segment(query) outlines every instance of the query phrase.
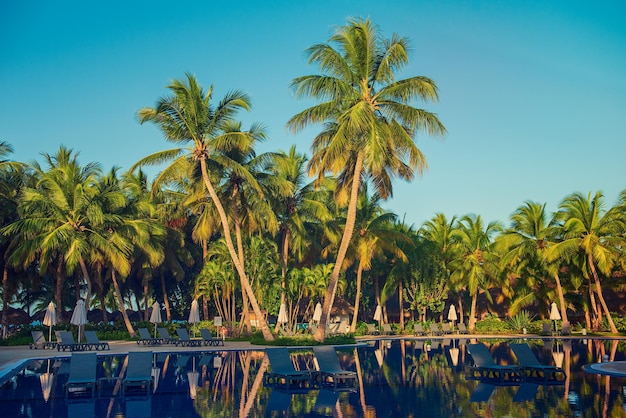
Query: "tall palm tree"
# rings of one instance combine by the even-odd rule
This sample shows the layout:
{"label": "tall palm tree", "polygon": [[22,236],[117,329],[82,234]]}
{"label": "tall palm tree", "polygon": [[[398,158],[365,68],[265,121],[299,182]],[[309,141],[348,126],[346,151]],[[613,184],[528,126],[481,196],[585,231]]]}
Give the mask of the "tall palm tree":
{"label": "tall palm tree", "polygon": [[584,256],[583,261],[588,278],[593,279],[597,296],[612,333],[618,332],[610,313],[603,295],[600,274],[610,278],[612,270],[619,258],[619,249],[626,247],[626,242],[624,238],[624,217],[619,206],[615,206],[607,211],[604,210],[603,194],[597,191],[596,195],[576,193],[566,197],[560,204],[556,217],[561,223],[562,241],[551,247],[550,258],[555,259],[578,253]]}
{"label": "tall palm tree", "polygon": [[[21,195],[19,209],[21,218],[5,228],[4,232],[17,235],[16,247],[11,258],[13,263],[22,263],[25,267],[37,258],[41,274],[45,272],[50,262],[57,261],[57,274],[66,269],[67,276],[71,275],[76,267],[80,267],[87,286],[87,302],[91,299],[91,280],[87,265],[93,249],[102,250],[107,240],[107,230],[102,228],[116,215],[107,212],[106,208],[124,201],[122,193],[114,191],[102,191],[96,187],[100,173],[100,168],[95,162],[82,166],[78,163],[77,153],[62,146],[55,155],[43,154],[48,166],[45,170],[36,163],[32,166],[38,178],[34,187],[25,187]],[[61,300],[62,276],[58,274],[55,298],[58,310],[62,309]],[[76,298],[80,297],[77,290]]]}
{"label": "tall palm tree", "polygon": [[[457,282],[453,282],[449,280],[451,274],[450,269],[450,265],[457,255],[454,252],[456,248],[454,237],[456,233],[452,232],[458,227],[457,221],[457,217],[453,216],[449,221],[444,213],[437,213],[434,217],[423,224],[419,232],[429,243],[428,248],[431,244],[439,255],[433,259],[440,261],[440,270],[446,276],[448,284],[448,289],[458,293],[462,289],[462,284]],[[463,298],[459,296],[459,316],[463,322],[464,312]]]}
{"label": "tall palm tree", "polygon": [[396,81],[396,73],[408,63],[407,49],[408,39],[395,35],[385,40],[370,19],[350,19],[347,25],[338,28],[327,44],[314,45],[308,49],[309,63],[317,63],[325,74],[304,76],[294,79],[291,85],[298,97],[312,97],[323,101],[290,118],[287,125],[297,132],[311,124],[324,123],[324,129],[312,142],[313,155],[308,165],[309,171],[320,181],[329,173],[337,175],[339,180],[336,197],[340,204],[347,204],[348,210],[343,236],[338,250],[334,269],[324,301],[322,318],[315,337],[319,342],[325,339],[325,328],[334,299],[338,280],[354,229],[360,183],[370,179],[377,193],[384,199],[392,195],[392,177],[412,180],[415,170],[421,172],[426,165],[425,158],[412,140],[418,130],[424,130],[431,134],[443,134],[446,130],[435,115],[412,105],[417,100],[428,102],[438,100],[437,87],[431,79],[419,76]]}
{"label": "tall palm tree", "polygon": [[188,165],[189,159],[200,165],[200,171],[205,186],[219,215],[225,241],[235,268],[239,275],[243,289],[248,296],[250,304],[259,322],[260,328],[266,340],[273,340],[273,336],[267,325],[251,287],[242,262],[234,246],[227,214],[216,190],[209,168],[212,161],[224,158],[225,152],[235,148],[245,149],[253,139],[248,132],[229,132],[228,129],[237,111],[250,109],[250,101],[244,93],[237,91],[230,92],[214,107],[211,102],[213,93],[211,87],[206,94],[191,74],[186,74],[186,81],[174,80],[168,87],[173,95],[158,100],[154,108],[144,108],[137,112],[141,123],[153,122],[160,128],[168,141],[178,144],[190,144],[189,148],[177,148],[156,153],[146,157],[135,165],[157,164],[174,160],[159,176],[166,177],[183,166]]}
{"label": "tall palm tree", "polygon": [[395,227],[397,216],[393,213],[385,212],[380,205],[381,198],[376,193],[369,197],[365,186],[359,198],[359,204],[355,226],[356,233],[345,260],[356,262],[356,290],[353,316],[351,324],[351,333],[356,331],[357,322],[361,296],[362,277],[364,271],[369,271],[372,267],[373,258],[383,258],[386,254],[397,263],[408,261],[407,257],[400,247],[401,243],[405,244],[412,244],[410,238]]}
{"label": "tall palm tree", "polygon": [[[24,164],[15,164],[7,158],[13,151],[12,146],[5,142],[0,142],[0,228],[17,220],[18,216],[18,200],[19,194],[26,180],[26,174]],[[7,307],[12,293],[10,287],[9,278],[9,273],[10,267],[7,261],[10,240],[10,236],[0,235],[0,269],[2,272],[2,317],[0,320],[3,332],[3,338],[5,338],[8,327],[8,311]]]}
{"label": "tall palm tree", "polygon": [[[527,201],[515,211],[511,217],[511,226],[500,235],[497,240],[504,248],[505,253],[502,259],[503,263],[512,266],[517,273],[523,276],[539,276],[543,279],[539,283],[540,287],[546,280],[545,276],[552,276],[555,281],[562,321],[568,322],[567,315],[567,307],[565,301],[564,293],[559,274],[558,264],[549,262],[546,257],[548,248],[554,244],[554,235],[555,231],[546,213],[544,204]],[[529,300],[535,297],[535,292],[530,291],[527,296]]]}
{"label": "tall palm tree", "polygon": [[[293,256],[296,262],[301,262],[307,254],[312,240],[309,231],[313,225],[329,221],[332,217],[330,210],[312,184],[308,181],[304,170],[307,159],[304,155],[297,152],[294,144],[288,152],[282,151],[272,156],[266,168],[269,178],[268,184],[270,191],[267,195],[278,221],[279,227],[279,243],[281,262],[281,275],[282,279],[281,288],[285,289],[288,270],[289,256]],[[281,296],[281,303],[284,302],[284,289]]]}
{"label": "tall palm tree", "polygon": [[454,231],[455,238],[458,242],[458,255],[453,264],[452,279],[462,281],[466,286],[471,298],[469,325],[470,330],[475,329],[477,300],[480,289],[487,290],[489,279],[494,277],[497,273],[497,268],[495,264],[492,238],[495,233],[501,231],[501,225],[496,222],[491,222],[485,227],[480,215],[466,215],[459,220],[459,228]]}

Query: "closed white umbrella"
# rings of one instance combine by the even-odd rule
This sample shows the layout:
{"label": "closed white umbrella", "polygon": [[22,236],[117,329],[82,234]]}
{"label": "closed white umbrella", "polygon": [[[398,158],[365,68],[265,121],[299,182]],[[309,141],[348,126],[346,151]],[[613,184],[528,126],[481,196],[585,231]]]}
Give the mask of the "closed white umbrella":
{"label": "closed white umbrella", "polygon": [[159,303],[155,301],[153,305],[152,306],[152,310],[149,322],[155,324],[155,337],[156,339],[157,325],[157,324],[162,322],[161,316],[160,307]]}
{"label": "closed white umbrella", "polygon": [[321,303],[318,302],[315,307],[315,308],[313,316],[313,321],[319,323],[320,319],[321,321],[322,311],[322,307]]}
{"label": "closed white umbrella", "polygon": [[379,305],[377,305],[373,318],[375,322],[376,321],[379,322],[379,328],[381,327],[380,323],[382,320],[382,307]]}
{"label": "closed white umbrella", "polygon": [[[196,299],[194,299],[191,304],[190,312],[188,320],[188,323],[191,324],[199,323],[200,322],[199,309],[198,303]],[[195,338],[195,327],[193,330],[193,335]]]}
{"label": "closed white umbrella", "polygon": [[558,309],[556,302],[551,303],[550,320],[554,320],[554,329],[556,333],[557,328],[556,321],[561,320],[561,316]]}
{"label": "closed white umbrella", "polygon": [[78,342],[82,341],[81,340],[82,331],[83,325],[87,323],[87,318],[86,314],[84,301],[80,298],[77,302],[71,318],[70,323],[78,326]]}
{"label": "closed white umbrella", "polygon": [[51,335],[52,327],[57,324],[56,315],[56,311],[53,302],[50,302],[47,307],[45,313],[45,315],[43,320],[43,324],[47,326],[49,326],[49,335],[48,342],[51,342]]}
{"label": "closed white umbrella", "polygon": [[457,321],[458,317],[456,311],[455,305],[452,304],[449,309],[448,316],[448,320],[452,322],[452,329],[454,329],[454,323]]}
{"label": "closed white umbrella", "polygon": [[284,303],[283,302],[280,306],[278,317],[277,319],[277,323],[282,324],[280,323],[284,324],[288,322],[288,319],[286,309],[286,304]]}

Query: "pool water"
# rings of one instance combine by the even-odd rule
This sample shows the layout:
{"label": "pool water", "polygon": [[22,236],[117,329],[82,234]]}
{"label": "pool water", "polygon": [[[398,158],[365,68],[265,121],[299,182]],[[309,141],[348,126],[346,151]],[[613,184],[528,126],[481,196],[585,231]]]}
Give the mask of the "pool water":
{"label": "pool water", "polygon": [[[5,417],[213,417],[332,416],[355,417],[471,417],[626,416],[626,379],[585,373],[582,365],[600,361],[607,355],[610,361],[626,360],[626,341],[591,339],[548,339],[526,340],[542,364],[561,365],[567,372],[565,381],[549,384],[530,382],[502,385],[497,382],[474,380],[469,373],[473,361],[466,348],[468,339],[395,339],[371,341],[356,348],[346,347],[336,349],[343,368],[357,372],[357,384],[353,389],[337,390],[314,388],[287,391],[264,382],[263,375],[269,366],[263,351],[207,351],[153,354],[153,374],[156,384],[151,395],[119,396],[119,382],[116,377],[125,372],[126,355],[98,355],[98,376],[102,385],[101,393],[92,399],[65,399],[64,386],[69,374],[69,358],[31,360],[0,387],[0,409]],[[481,339],[490,349],[492,355],[499,364],[516,364],[506,340]],[[291,356],[299,369],[314,369],[314,358],[311,350],[294,349]]]}

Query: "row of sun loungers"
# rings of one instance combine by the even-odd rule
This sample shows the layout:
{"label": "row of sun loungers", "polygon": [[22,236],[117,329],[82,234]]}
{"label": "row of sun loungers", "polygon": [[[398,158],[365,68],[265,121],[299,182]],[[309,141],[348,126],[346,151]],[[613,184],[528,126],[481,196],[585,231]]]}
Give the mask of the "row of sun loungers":
{"label": "row of sun loungers", "polygon": [[[74,398],[95,397],[97,389],[102,387],[105,380],[111,380],[108,378],[103,378],[98,381],[97,376],[97,356],[95,352],[89,353],[73,353],[71,357],[70,364],[69,376],[65,386],[65,394],[66,398]],[[128,355],[128,363],[124,377],[119,379],[121,383],[122,396],[126,396],[133,391],[148,395],[151,393],[151,387],[153,383],[152,372],[152,352],[130,352]]]}
{"label": "row of sun loungers", "polygon": [[339,362],[335,348],[332,346],[314,346],[313,349],[315,361],[317,367],[313,370],[296,370],[292,361],[289,350],[283,347],[271,348],[266,349],[266,354],[269,361],[271,370],[265,374],[264,379],[266,384],[288,390],[293,388],[306,389],[314,385],[325,387],[330,387],[334,390],[341,389],[352,389],[356,383],[357,376],[355,372],[342,369]]}
{"label": "row of sun loungers", "polygon": [[157,328],[158,337],[152,337],[146,328],[138,328],[139,338],[136,344],[150,345],[173,344],[177,346],[189,347],[214,346],[224,345],[224,341],[218,338],[214,338],[209,329],[200,329],[201,338],[191,338],[186,328],[180,328],[176,329],[177,337],[171,336],[166,328]]}
{"label": "row of sun loungers", "polygon": [[523,381],[560,382],[565,379],[565,373],[563,369],[559,367],[541,364],[528,345],[520,343],[510,345],[519,365],[500,365],[496,363],[488,349],[484,344],[480,343],[467,345],[468,351],[474,361],[474,365],[471,369],[468,378],[490,381],[497,381],[501,383],[517,383]]}

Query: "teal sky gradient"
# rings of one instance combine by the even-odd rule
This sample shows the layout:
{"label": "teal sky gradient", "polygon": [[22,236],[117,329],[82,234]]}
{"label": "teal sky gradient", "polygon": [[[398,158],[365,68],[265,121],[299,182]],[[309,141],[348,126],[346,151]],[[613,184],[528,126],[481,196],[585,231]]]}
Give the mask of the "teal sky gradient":
{"label": "teal sky gradient", "polygon": [[269,139],[258,151],[288,150],[292,144],[307,155],[316,128],[294,136],[284,127],[288,119],[311,104],[294,98],[287,85],[294,77],[319,73],[319,68],[307,66],[304,50],[311,45],[328,41],[334,27],[345,24],[348,17],[370,17],[388,38],[394,32],[412,39],[410,63],[400,76],[425,75],[435,80],[440,90],[440,103],[420,106],[437,113],[449,132],[443,140],[420,135],[416,142],[427,158],[429,169],[411,183],[395,182],[393,198],[385,206],[417,226],[440,211],[449,216],[478,213],[487,221],[499,220],[508,224],[509,215],[527,199],[547,204],[551,212],[568,193],[604,191],[607,205],[614,204],[620,191],[626,189],[626,1],[373,1],[181,1],[115,1],[101,2],[4,0],[0,5],[0,137],[15,147],[14,159],[24,161],[41,160],[39,152],[54,153],[61,144],[80,152],[80,162],[99,161],[105,171],[116,165],[125,170],[145,155],[171,147],[154,126],[137,124],[136,113],[141,107],[152,106],[171,80],[192,72],[206,89],[212,84],[218,99],[234,88],[246,91],[253,100],[253,112],[240,115],[246,129],[254,121],[266,125]]}

